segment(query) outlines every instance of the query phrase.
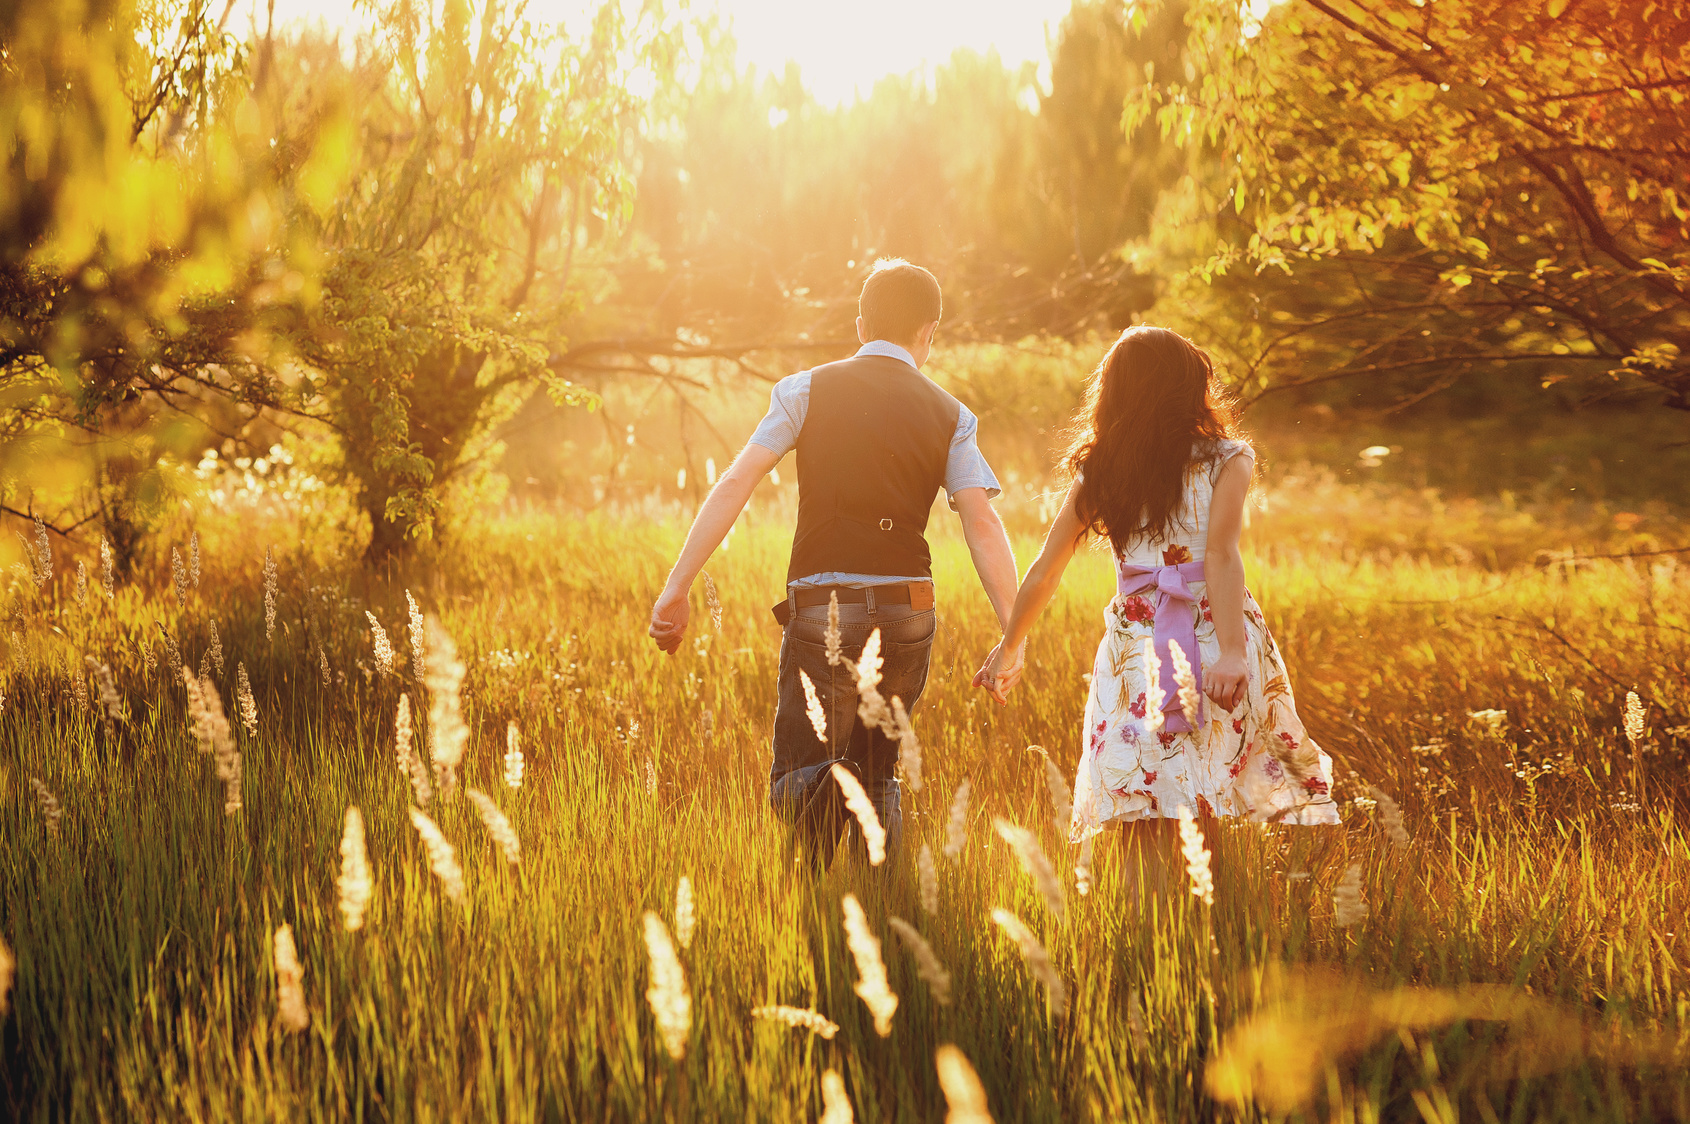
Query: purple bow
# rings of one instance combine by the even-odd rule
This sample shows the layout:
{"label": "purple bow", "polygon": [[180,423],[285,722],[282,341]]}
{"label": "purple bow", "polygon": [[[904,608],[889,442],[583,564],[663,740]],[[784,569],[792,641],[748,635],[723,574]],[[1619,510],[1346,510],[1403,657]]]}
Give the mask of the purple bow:
{"label": "purple bow", "polygon": [[1183,713],[1169,647],[1170,642],[1177,640],[1190,661],[1198,695],[1198,715],[1202,714],[1202,669],[1196,639],[1194,597],[1187,582],[1204,580],[1204,563],[1200,560],[1182,564],[1151,567],[1117,563],[1119,594],[1128,596],[1155,590],[1159,593],[1154,615],[1153,642],[1161,664],[1159,681],[1163,696],[1164,728],[1171,732],[1189,732],[1193,729]]}

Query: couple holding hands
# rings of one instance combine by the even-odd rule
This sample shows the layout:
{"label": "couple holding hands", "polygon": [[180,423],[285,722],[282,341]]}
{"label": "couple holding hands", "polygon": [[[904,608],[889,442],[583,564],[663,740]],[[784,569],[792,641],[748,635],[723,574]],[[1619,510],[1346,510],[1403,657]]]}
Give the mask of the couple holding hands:
{"label": "couple holding hands", "polygon": [[[990,502],[1001,491],[976,442],[977,420],[959,401],[922,375],[943,310],[940,286],[929,271],[897,259],[877,262],[860,291],[856,355],[784,378],[774,386],[769,412],[701,507],[651,617],[650,635],[666,653],[678,649],[688,624],[690,587],[764,476],[796,449],[799,505],[784,602],[774,609],[784,628],[773,739],[771,803],[828,861],[838,830],[814,809],[838,804],[835,761],[855,772],[873,802],[895,854],[902,828],[897,740],[859,719],[855,661],[874,630],[880,634],[883,697],[903,699],[912,714],[926,682],[937,615],[925,524],[941,487],[959,518],[976,571],[1004,631],[973,682],[1003,703],[1024,674],[1026,639],[1080,543],[1091,534],[1109,539],[1118,578],[1091,676],[1070,827],[1073,843],[1119,824],[1142,846],[1169,839],[1178,813],[1311,824],[1337,822],[1329,757],[1309,739],[1297,715],[1283,660],[1245,583],[1239,539],[1254,463],[1253,450],[1236,432],[1232,405],[1204,352],[1171,330],[1140,326],[1124,331],[1095,370],[1063,467],[1072,480],[1039,554],[1020,582],[1008,537]],[[805,677],[826,717],[825,742],[811,725]],[[830,660],[826,633],[834,601],[842,660]]]}

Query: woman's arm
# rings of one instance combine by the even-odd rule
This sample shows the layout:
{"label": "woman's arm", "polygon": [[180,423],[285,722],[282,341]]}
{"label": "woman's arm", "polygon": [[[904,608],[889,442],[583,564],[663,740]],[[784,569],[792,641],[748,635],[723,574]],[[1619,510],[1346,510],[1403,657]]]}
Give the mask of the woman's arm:
{"label": "woman's arm", "polygon": [[1251,455],[1245,452],[1232,457],[1221,470],[1212,495],[1204,565],[1207,594],[1221,655],[1213,667],[1203,669],[1204,693],[1224,710],[1231,711],[1245,696],[1248,684],[1245,657],[1244,595],[1245,591],[1244,569],[1239,542],[1253,462]]}
{"label": "woman's arm", "polygon": [[1079,542],[1087,532],[1076,512],[1077,480],[1070,488],[1062,506],[1052,524],[1040,553],[1025,575],[1004,628],[1003,637],[975,677],[974,685],[988,688],[1000,703],[1006,702],[1008,692],[1018,683],[1024,669],[1025,641],[1036,619],[1052,598]]}

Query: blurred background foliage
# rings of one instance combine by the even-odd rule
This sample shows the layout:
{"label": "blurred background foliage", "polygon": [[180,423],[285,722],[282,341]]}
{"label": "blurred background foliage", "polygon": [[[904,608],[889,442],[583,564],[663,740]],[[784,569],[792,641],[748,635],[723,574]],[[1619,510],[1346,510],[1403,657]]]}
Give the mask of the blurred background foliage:
{"label": "blurred background foliage", "polygon": [[715,17],[616,3],[569,32],[494,0],[362,0],[356,30],[235,25],[227,0],[76,0],[0,6],[0,503],[69,537],[106,536],[126,568],[204,482],[203,454],[271,463],[273,447],[344,495],[345,532],[377,561],[409,551],[509,494],[585,507],[652,494],[695,498],[748,434],[774,378],[850,351],[854,294],[874,257],[899,254],[930,265],[946,285],[946,325],[930,371],[976,409],[999,472],[1038,491],[1085,377],[1116,331],[1138,322],[1168,323],[1212,350],[1245,399],[1271,471],[1307,462],[1345,478],[1614,510],[1681,504],[1690,463],[1690,161],[1683,148],[1690,15],[1671,5],[1605,7],[1575,0],[1284,1],[1255,19],[1233,2],[1077,3],[1050,37],[1047,73],[963,50],[929,72],[885,78],[852,104],[821,104],[795,69],[773,75],[738,65],[731,36]]}

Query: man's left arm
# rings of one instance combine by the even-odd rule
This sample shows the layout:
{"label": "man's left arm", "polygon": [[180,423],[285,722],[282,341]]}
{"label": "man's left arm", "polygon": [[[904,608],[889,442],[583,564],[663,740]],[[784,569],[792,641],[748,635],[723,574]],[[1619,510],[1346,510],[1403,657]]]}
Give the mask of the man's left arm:
{"label": "man's left arm", "polygon": [[976,571],[1002,626],[1007,622],[1017,591],[1017,568],[1007,534],[990,501],[1002,492],[999,482],[977,446],[978,421],[972,412],[959,404],[959,417],[947,459],[945,487],[950,497],[950,506],[958,513]]}
{"label": "man's left arm", "polygon": [[696,515],[680,555],[652,611],[648,633],[665,653],[673,654],[682,643],[690,618],[689,594],[692,584],[708,559],[720,545],[743,510],[758,482],[775,468],[781,458],[779,454],[757,443],[748,443],[714,487]]}

